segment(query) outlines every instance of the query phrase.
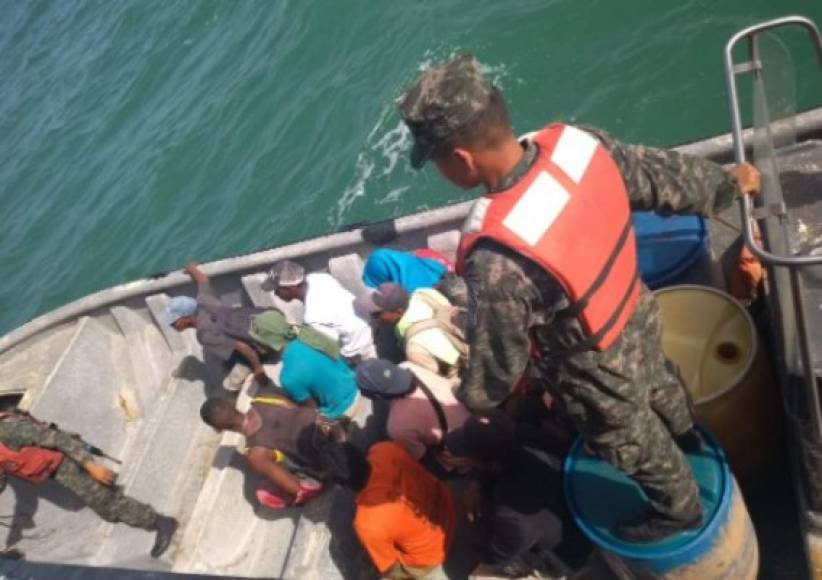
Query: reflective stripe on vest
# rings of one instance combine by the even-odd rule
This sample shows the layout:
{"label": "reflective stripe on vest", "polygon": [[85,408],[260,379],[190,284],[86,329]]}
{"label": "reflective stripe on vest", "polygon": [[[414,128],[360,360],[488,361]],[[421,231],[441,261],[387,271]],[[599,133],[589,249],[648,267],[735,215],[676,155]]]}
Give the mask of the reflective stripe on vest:
{"label": "reflective stripe on vest", "polygon": [[17,451],[11,449],[0,443],[0,469],[7,474],[35,484],[41,483],[47,479],[57,470],[63,459],[63,454],[55,450],[37,447],[24,447]]}
{"label": "reflective stripe on vest", "polygon": [[458,253],[457,272],[464,273],[465,259],[479,239],[488,238],[507,246],[546,269],[563,287],[572,304],[565,315],[577,316],[588,338],[581,346],[585,349],[605,350],[613,344],[633,312],[640,292],[635,239],[624,181],[617,165],[595,137],[575,127],[556,123],[537,133],[533,139],[539,149],[534,165],[512,188],[480,198],[474,205],[465,223]]}

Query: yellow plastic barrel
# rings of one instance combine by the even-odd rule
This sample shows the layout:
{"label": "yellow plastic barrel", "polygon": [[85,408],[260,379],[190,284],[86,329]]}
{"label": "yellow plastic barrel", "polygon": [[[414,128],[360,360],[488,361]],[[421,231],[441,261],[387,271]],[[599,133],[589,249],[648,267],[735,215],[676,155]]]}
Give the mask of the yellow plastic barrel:
{"label": "yellow plastic barrel", "polygon": [[742,480],[753,478],[774,459],[779,442],[779,398],[768,361],[762,350],[753,321],[744,307],[731,296],[714,288],[694,285],[680,285],[659,290],[655,293],[662,312],[663,330],[663,348],[667,356],[678,365],[695,403],[697,419],[713,433],[724,448],[734,473]]}

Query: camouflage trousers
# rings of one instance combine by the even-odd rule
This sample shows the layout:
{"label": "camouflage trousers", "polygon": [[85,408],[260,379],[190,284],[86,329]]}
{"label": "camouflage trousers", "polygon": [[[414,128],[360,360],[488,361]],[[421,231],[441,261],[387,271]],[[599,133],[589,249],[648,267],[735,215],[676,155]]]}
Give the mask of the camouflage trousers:
{"label": "camouflage trousers", "polygon": [[81,465],[66,457],[61,463],[53,477],[55,480],[74,494],[103,519],[110,522],[121,522],[134,527],[150,530],[154,529],[158,514],[151,506],[140,502],[128,496],[117,486],[108,487],[101,484],[92,478]]}
{"label": "camouflage trousers", "polygon": [[638,482],[656,511],[674,519],[690,519],[700,510],[697,486],[689,466],[673,438],[689,430],[693,424],[692,402],[676,366],[665,357],[661,347],[661,319],[659,309],[651,293],[644,288],[635,312],[617,342],[605,352],[584,352],[562,359],[543,358],[539,365],[550,393],[560,401],[560,407],[567,413],[590,448],[603,459]]}

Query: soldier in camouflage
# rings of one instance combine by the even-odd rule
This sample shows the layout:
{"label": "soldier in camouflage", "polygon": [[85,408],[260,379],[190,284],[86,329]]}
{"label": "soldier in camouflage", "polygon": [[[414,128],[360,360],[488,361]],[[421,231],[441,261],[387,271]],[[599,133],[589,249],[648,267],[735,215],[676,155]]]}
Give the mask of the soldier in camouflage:
{"label": "soldier in camouflage", "polygon": [[[52,478],[75,495],[103,519],[110,522],[121,522],[134,527],[157,532],[150,556],[158,559],[169,546],[178,524],[174,518],[159,514],[150,506],[128,496],[114,483],[115,475],[111,470],[93,461],[91,447],[76,435],[62,431],[52,424],[46,424],[22,412],[0,412],[0,445],[14,452],[34,448],[59,452],[62,456],[57,467],[51,474]],[[18,465],[7,459],[0,464],[0,493],[7,486],[7,475],[13,475]]]}
{"label": "soldier in camouflage", "polygon": [[[468,287],[468,340],[471,356],[457,395],[473,412],[487,413],[508,398],[530,362],[532,338],[541,357],[536,362],[544,385],[575,424],[590,449],[641,484],[650,502],[650,512],[620,526],[618,533],[627,540],[647,543],[702,524],[702,512],[695,480],[680,448],[691,451],[701,444],[693,428],[691,401],[676,368],[662,353],[660,312],[653,295],[643,284],[634,312],[614,344],[602,352],[586,347],[587,337],[577,317],[564,315],[571,304],[559,282],[541,266],[496,241],[481,238],[467,256],[463,273]],[[501,94],[484,78],[474,57],[461,55],[424,73],[399,100],[399,109],[415,140],[410,162],[416,169],[431,159],[445,178],[464,189],[483,185],[490,195],[511,188],[534,164],[539,146],[528,140],[515,139]],[[583,130],[595,136],[617,164],[627,189],[632,210],[655,210],[663,214],[690,213],[709,217],[729,205],[740,190],[752,194],[758,187],[758,175],[751,165],[740,166],[729,172],[709,161],[671,151],[623,144],[601,131],[587,127]]]}

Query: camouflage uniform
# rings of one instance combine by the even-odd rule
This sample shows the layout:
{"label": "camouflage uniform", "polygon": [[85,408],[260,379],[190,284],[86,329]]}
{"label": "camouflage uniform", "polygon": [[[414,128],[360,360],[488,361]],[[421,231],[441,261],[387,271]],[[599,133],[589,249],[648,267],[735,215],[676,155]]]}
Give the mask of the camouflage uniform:
{"label": "camouflage uniform", "polygon": [[[110,522],[121,522],[132,526],[149,530],[155,530],[158,514],[152,507],[129,497],[117,486],[105,486],[93,479],[83,466],[94,457],[87,451],[85,443],[78,437],[62,431],[57,428],[38,421],[26,415],[14,413],[0,419],[0,443],[11,449],[19,449],[23,447],[40,447],[60,451],[65,456],[52,477],[80,499],[103,519]],[[0,471],[0,492],[4,491],[7,481],[7,475]]]}
{"label": "camouflage uniform", "polygon": [[[606,352],[576,349],[586,338],[578,319],[562,315],[571,303],[555,278],[535,263],[492,240],[480,240],[467,258],[464,273],[469,291],[467,340],[472,353],[457,394],[468,408],[479,413],[495,407],[507,398],[527,368],[532,336],[542,358],[537,363],[545,386],[571,418],[591,449],[618,469],[633,477],[642,487],[655,510],[673,519],[690,519],[699,511],[698,490],[685,458],[670,435],[684,434],[692,425],[691,403],[677,369],[662,353],[660,312],[652,294],[644,285],[634,313],[616,342]],[[714,163],[675,152],[622,144],[601,131],[585,128],[599,139],[621,170],[633,210],[655,210],[663,214],[690,213],[709,216],[730,204],[737,190],[735,179]],[[426,139],[424,114],[441,115],[454,91],[453,85],[438,95],[436,81],[424,79],[408,92],[400,107],[416,139],[412,162],[431,157],[433,136]],[[460,99],[475,98],[468,111],[481,108],[487,96],[463,66],[455,81],[463,85]],[[499,183],[498,192],[510,188],[526,173],[536,158],[537,146],[528,142],[521,162]],[[429,104],[440,99],[432,109]]]}

